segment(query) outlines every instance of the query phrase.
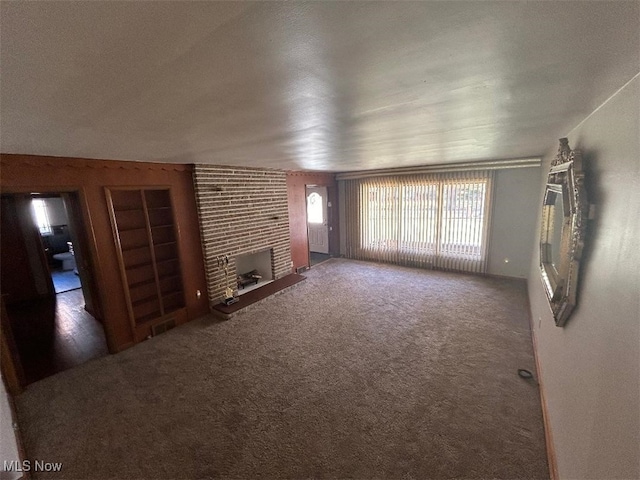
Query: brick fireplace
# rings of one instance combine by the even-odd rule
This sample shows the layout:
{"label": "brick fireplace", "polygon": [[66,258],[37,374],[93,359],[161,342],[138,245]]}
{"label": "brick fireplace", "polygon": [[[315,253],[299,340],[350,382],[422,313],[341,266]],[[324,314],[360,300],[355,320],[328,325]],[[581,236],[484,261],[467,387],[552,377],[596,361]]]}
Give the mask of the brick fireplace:
{"label": "brick fireplace", "polygon": [[275,280],[291,273],[291,260],[286,175],[284,171],[253,168],[194,165],[194,181],[200,224],[210,306],[217,304],[223,299],[226,286],[224,269],[218,260],[226,255],[229,260],[228,282],[231,288],[236,289],[236,276],[239,272],[236,268],[236,258],[240,255],[254,254],[266,250],[271,250],[272,274]]}

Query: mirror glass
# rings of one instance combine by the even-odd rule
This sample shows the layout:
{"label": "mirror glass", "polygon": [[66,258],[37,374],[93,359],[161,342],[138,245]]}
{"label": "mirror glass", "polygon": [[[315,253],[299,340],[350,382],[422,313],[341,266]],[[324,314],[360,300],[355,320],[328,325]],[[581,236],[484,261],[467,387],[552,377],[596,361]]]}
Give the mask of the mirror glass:
{"label": "mirror glass", "polygon": [[579,272],[589,208],[584,187],[584,174],[582,170],[582,158],[579,151],[570,149],[567,138],[562,138],[560,142],[558,153],[551,163],[547,179],[543,203],[540,237],[540,265],[541,279],[557,326],[564,326],[576,305]]}
{"label": "mirror glass", "polygon": [[560,270],[561,256],[561,251],[562,231],[565,218],[564,215],[562,192],[556,192],[555,197],[555,201],[552,208],[550,227],[552,230],[549,235],[551,255],[551,261],[556,273]]}

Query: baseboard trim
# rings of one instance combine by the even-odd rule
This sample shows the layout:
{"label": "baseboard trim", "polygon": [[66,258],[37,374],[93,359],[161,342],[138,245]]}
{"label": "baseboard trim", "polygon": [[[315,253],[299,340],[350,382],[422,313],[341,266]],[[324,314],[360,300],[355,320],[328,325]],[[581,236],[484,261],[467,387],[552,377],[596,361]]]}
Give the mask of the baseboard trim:
{"label": "baseboard trim", "polygon": [[549,472],[551,480],[559,480],[557,464],[557,458],[554,445],[550,421],[547,404],[541,367],[538,354],[538,350],[537,339],[534,328],[533,318],[529,296],[527,295],[528,311],[532,342],[538,383],[543,417],[544,430]]}

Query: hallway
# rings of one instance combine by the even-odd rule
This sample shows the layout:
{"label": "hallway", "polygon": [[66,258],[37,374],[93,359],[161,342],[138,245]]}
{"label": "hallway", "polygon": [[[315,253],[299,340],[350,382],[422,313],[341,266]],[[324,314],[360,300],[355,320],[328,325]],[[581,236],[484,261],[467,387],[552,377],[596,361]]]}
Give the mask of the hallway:
{"label": "hallway", "polygon": [[84,300],[81,288],[55,295],[55,301],[44,300],[6,307],[21,359],[27,385],[54,374],[82,364],[90,360],[107,355],[108,351],[104,331],[101,323],[84,310]]}

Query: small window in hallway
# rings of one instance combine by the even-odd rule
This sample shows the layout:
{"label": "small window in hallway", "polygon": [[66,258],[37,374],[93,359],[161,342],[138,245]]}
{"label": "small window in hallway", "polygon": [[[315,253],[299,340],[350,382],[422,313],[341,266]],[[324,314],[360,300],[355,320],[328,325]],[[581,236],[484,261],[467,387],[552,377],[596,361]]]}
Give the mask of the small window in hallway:
{"label": "small window in hallway", "polygon": [[38,198],[34,198],[32,201],[32,207],[37,226],[39,230],[42,235],[47,235],[52,234],[52,229],[48,215],[46,202],[42,199]]}

